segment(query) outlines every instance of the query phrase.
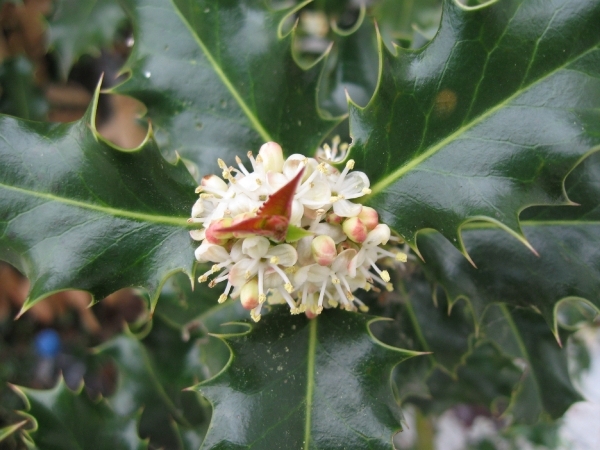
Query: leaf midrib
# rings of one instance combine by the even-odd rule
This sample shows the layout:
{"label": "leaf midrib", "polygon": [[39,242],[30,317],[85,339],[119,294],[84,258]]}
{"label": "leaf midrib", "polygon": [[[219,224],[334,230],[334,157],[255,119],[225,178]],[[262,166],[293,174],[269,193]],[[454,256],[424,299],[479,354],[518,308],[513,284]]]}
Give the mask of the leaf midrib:
{"label": "leaf midrib", "polygon": [[187,218],[156,215],[101,206],[57,196],[49,193],[33,191],[0,183],[0,187],[12,191],[27,195],[84,209],[100,212],[110,216],[118,217],[145,222],[174,226],[178,226],[186,228],[190,228],[190,224],[187,223]]}
{"label": "leaf midrib", "polygon": [[487,110],[479,116],[475,117],[471,122],[461,127],[450,135],[393,172],[379,181],[371,187],[371,194],[362,198],[366,202],[397,180],[429,158],[438,152],[447,145],[455,140],[463,134],[489,117],[506,106],[515,99],[534,86],[539,83],[558,72],[564,69],[569,65],[593,51],[598,49],[598,42],[589,49],[568,60],[563,64],[534,81],[525,87],[518,89],[515,93],[493,107]]}
{"label": "leaf midrib", "polygon": [[204,43],[200,38],[175,4],[174,0],[170,0],[174,11],[188,30],[193,38],[204,54],[217,75],[248,118],[253,127],[265,142],[275,141],[270,135],[270,134],[263,126],[259,120],[246,103],[240,94],[233,85],[227,76]]}
{"label": "leaf midrib", "polygon": [[304,450],[308,450],[310,448],[311,428],[311,419],[314,390],[315,360],[315,356],[317,336],[317,324],[318,318],[309,321],[309,337],[308,344],[307,367],[307,380],[306,403],[305,429],[304,440]]}

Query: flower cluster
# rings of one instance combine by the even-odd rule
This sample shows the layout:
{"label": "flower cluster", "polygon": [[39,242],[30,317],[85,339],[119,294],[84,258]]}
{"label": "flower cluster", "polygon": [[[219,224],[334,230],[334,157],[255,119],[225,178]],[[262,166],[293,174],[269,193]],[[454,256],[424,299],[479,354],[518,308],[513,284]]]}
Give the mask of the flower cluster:
{"label": "flower cluster", "polygon": [[[380,247],[392,239],[389,227],[380,223],[376,210],[350,201],[370,193],[369,180],[364,173],[352,170],[355,162],[349,159],[341,172],[331,164],[348,148],[334,139],[333,148],[320,149],[316,159],[294,154],[284,160],[282,148],[274,142],[263,144],[256,158],[249,152],[250,171],[237,156],[237,168],[227,166],[221,159],[222,178],[215,175],[204,176],[197,190],[199,198],[192,208],[191,223],[201,224],[202,228],[190,232],[193,239],[202,242],[194,253],[198,261],[212,263],[212,267],[198,278],[200,282],[210,281],[209,286],[226,283],[219,302],[238,297],[256,322],[260,320],[262,303],[288,303],[292,314],[304,313],[312,319],[326,308],[339,306],[348,310],[369,310],[353,293],[359,288],[372,289],[378,284],[392,290],[389,273],[376,265],[379,258],[388,257],[406,263],[407,254],[394,248],[390,250]],[[296,178],[300,178],[292,198],[278,199],[291,205],[289,217],[275,217],[287,228],[295,230],[279,243],[268,230],[242,229],[236,225],[257,217],[266,201]]]}

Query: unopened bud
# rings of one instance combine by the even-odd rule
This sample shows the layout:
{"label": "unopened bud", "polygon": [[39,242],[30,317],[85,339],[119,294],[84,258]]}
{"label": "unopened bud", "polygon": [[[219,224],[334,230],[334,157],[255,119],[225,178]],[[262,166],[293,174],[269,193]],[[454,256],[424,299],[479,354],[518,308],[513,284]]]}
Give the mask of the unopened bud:
{"label": "unopened bud", "polygon": [[265,171],[281,172],[283,167],[284,162],[282,149],[280,145],[274,142],[267,142],[260,147],[259,154],[263,161],[263,166]]}
{"label": "unopened bud", "polygon": [[259,304],[258,282],[255,277],[244,284],[241,289],[240,296],[240,300],[243,307],[248,310],[251,310],[257,307]]}
{"label": "unopened bud", "polygon": [[331,214],[328,214],[326,219],[327,223],[332,224],[341,224],[344,218],[334,213],[329,213]]}
{"label": "unopened bud", "polygon": [[365,241],[367,237],[367,228],[358,217],[352,217],[343,222],[342,227],[344,232],[352,242],[361,243]]}
{"label": "unopened bud", "polygon": [[311,245],[311,249],[314,260],[321,266],[327,266],[331,264],[335,259],[337,255],[336,247],[334,240],[330,236],[326,235],[319,235],[313,239]]}
{"label": "unopened bud", "polygon": [[367,206],[363,206],[358,216],[357,216],[360,220],[366,227],[368,231],[372,230],[379,224],[378,215],[375,209]]}

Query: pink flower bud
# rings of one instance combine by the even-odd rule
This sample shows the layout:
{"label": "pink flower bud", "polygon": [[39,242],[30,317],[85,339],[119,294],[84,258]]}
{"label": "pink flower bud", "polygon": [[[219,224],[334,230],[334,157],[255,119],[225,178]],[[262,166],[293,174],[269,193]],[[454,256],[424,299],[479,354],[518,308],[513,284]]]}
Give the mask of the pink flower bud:
{"label": "pink flower bud", "polygon": [[262,159],[265,172],[271,171],[276,172],[281,172],[283,167],[284,162],[282,149],[280,145],[274,142],[267,142],[261,146],[259,151],[259,155]]}
{"label": "pink flower bud", "polygon": [[326,218],[327,223],[332,224],[341,224],[344,218],[332,212],[333,213],[328,214]]}
{"label": "pink flower bud", "polygon": [[361,211],[358,216],[361,221],[366,227],[368,231],[373,230],[379,223],[378,218],[378,214],[375,209],[371,208],[372,207],[363,206]]}
{"label": "pink flower bud", "polygon": [[240,300],[242,305],[245,309],[250,310],[255,308],[259,305],[259,301],[258,282],[256,278],[253,278],[242,286],[240,294]]}
{"label": "pink flower bud", "polygon": [[319,235],[313,239],[311,245],[311,249],[314,260],[321,266],[328,266],[333,262],[337,255],[336,247],[334,240],[330,237],[326,235]]}
{"label": "pink flower bud", "polygon": [[367,228],[358,217],[352,217],[346,220],[345,220],[342,226],[344,232],[352,242],[361,243],[365,241],[367,237]]}

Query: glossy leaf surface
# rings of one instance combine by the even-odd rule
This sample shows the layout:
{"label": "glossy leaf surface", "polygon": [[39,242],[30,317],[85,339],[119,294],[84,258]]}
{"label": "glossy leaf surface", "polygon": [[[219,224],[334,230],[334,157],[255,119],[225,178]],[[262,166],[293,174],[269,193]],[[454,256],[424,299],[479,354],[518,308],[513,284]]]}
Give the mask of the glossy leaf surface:
{"label": "glossy leaf surface", "polygon": [[186,219],[195,198],[193,180],[181,162],[171,165],[163,159],[153,141],[149,140],[141,148],[131,151],[122,151],[112,147],[99,138],[93,127],[95,102],[84,118],[72,124],[60,125],[19,121],[8,117],[0,118],[0,160],[0,258],[9,262],[29,278],[32,284],[25,309],[52,292],[68,289],[84,289],[100,299],[122,287],[142,286],[154,301],[158,295],[159,287],[168,274],[182,270],[191,275],[193,263],[193,246],[186,227]]}
{"label": "glossy leaf surface", "polygon": [[456,1],[445,1],[440,31],[428,46],[415,52],[399,49],[396,57],[384,48],[380,84],[371,102],[363,109],[352,105],[350,112],[351,133],[354,139],[351,156],[370,177],[373,192],[367,201],[380,212],[383,219],[415,247],[417,233],[424,228],[436,229],[458,248],[464,251],[459,230],[465,222],[480,219],[501,224],[516,236],[521,236],[517,214],[527,206],[535,204],[565,204],[567,200],[563,193],[563,180],[578,161],[600,142],[598,130],[600,97],[600,28],[600,0],[564,0],[540,5],[537,0],[506,0],[469,8]]}
{"label": "glossy leaf surface", "polygon": [[[287,153],[314,153],[319,143],[338,121],[324,120],[317,111],[316,93],[322,62],[307,70],[301,69],[292,56],[291,43],[293,31],[284,36],[282,23],[295,9],[270,10],[263,1],[254,0],[245,2],[213,0],[204,0],[196,2],[156,0],[130,0],[129,5],[135,28],[135,46],[126,67],[131,73],[130,79],[118,88],[117,92],[133,96],[145,104],[164,151],[171,155],[176,151],[199,166],[201,175],[217,171],[217,156],[231,163],[235,155],[240,155],[251,149],[257,151],[261,144],[268,141],[277,141]],[[158,29],[170,31],[157,33]]]}
{"label": "glossy leaf surface", "polygon": [[37,448],[52,450],[72,450],[88,448],[92,441],[95,449],[102,450],[140,450],[148,447],[138,438],[135,417],[125,418],[118,415],[110,408],[104,399],[92,401],[82,387],[78,392],[71,391],[61,379],[52,390],[37,390],[25,388],[17,388],[22,394],[27,404],[27,412],[26,416],[30,416],[36,425],[28,434]]}
{"label": "glossy leaf surface", "polygon": [[243,334],[221,336],[233,351],[228,366],[216,377],[195,387],[214,405],[213,418],[203,448],[291,448],[320,449],[339,448],[340,442],[353,449],[391,449],[392,434],[400,428],[400,412],[393,398],[390,383],[391,371],[396,364],[417,354],[383,345],[373,338],[368,329],[373,318],[360,314],[331,310],[310,321],[302,316],[290,316],[285,307],[279,307]]}
{"label": "glossy leaf surface", "polygon": [[567,190],[570,198],[582,206],[548,207],[537,207],[524,211],[522,225],[526,237],[539,254],[535,255],[517,241],[496,227],[478,223],[469,225],[463,231],[467,250],[478,268],[473,267],[437,233],[424,233],[420,238],[420,246],[426,262],[424,267],[431,277],[444,287],[453,301],[460,297],[467,297],[480,317],[488,304],[499,302],[520,306],[534,305],[543,315],[549,325],[555,329],[556,308],[561,300],[574,299],[584,300],[600,309],[600,252],[596,244],[600,237],[600,154],[594,154],[579,165],[567,180]]}

